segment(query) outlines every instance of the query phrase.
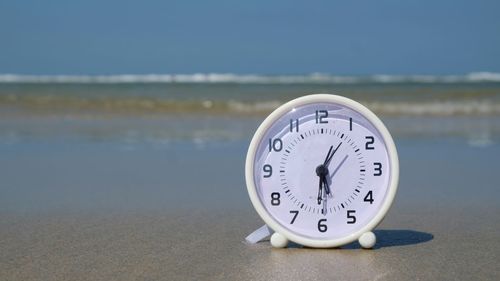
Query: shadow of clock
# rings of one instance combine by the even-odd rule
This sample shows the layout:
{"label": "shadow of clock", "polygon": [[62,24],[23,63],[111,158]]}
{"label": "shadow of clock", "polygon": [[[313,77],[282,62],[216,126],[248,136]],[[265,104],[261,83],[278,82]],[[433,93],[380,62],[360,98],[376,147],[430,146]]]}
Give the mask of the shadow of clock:
{"label": "shadow of clock", "polygon": [[[411,230],[375,230],[374,232],[377,238],[377,241],[373,249],[378,249],[388,247],[404,246],[413,245],[424,243],[429,241],[433,239],[434,235],[429,233]],[[354,242],[352,243],[341,247],[344,249],[357,249],[362,248],[358,242]]]}

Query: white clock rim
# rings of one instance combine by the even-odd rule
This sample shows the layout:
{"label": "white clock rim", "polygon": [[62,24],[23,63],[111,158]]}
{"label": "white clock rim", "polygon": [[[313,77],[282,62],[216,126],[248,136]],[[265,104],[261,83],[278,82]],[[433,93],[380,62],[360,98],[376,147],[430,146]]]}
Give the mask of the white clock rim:
{"label": "white clock rim", "polygon": [[[270,228],[284,236],[289,240],[305,246],[320,248],[328,248],[341,246],[358,240],[362,234],[373,230],[383,219],[389,210],[394,200],[397,191],[399,178],[399,164],[398,155],[395,144],[391,135],[384,124],[373,112],[363,105],[351,99],[338,95],[321,93],[303,96],[290,101],[282,105],[272,112],[259,126],[252,139],[247,153],[245,169],[245,176],[247,188],[251,201],[258,214]],[[262,138],[270,127],[282,116],[296,107],[314,103],[334,103],[348,107],[363,115],[369,121],[370,121],[379,132],[384,140],[390,161],[391,175],[388,190],[386,196],[382,205],[373,219],[363,227],[355,232],[341,238],[331,239],[317,239],[299,235],[288,230],[276,221],[268,212],[263,205],[258,195],[256,186],[254,180],[254,162],[258,147]]]}

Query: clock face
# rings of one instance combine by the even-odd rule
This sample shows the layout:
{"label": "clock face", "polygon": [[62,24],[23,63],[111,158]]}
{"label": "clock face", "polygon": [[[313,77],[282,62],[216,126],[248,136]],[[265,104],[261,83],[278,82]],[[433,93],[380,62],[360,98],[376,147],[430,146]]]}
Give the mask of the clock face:
{"label": "clock face", "polygon": [[253,182],[260,205],[271,218],[285,230],[298,236],[316,240],[326,240],[339,239],[355,233],[370,224],[385,205],[385,200],[392,200],[393,195],[388,196],[391,183],[391,158],[383,135],[364,113],[345,105],[334,102],[315,102],[295,105],[271,120],[257,141],[253,166]]}

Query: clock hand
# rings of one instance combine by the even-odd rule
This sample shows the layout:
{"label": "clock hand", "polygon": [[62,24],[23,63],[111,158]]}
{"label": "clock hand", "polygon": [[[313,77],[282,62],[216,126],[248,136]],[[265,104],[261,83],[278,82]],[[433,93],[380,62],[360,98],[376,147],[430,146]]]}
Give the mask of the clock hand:
{"label": "clock hand", "polygon": [[[324,163],[322,164],[326,167],[328,167],[329,164],[334,155],[342,143],[341,141],[332,153],[333,144],[330,148]],[[330,154],[331,152],[331,156]]]}
{"label": "clock hand", "polygon": [[340,142],[332,153],[333,145],[331,146],[330,147],[325,160],[322,166],[324,166],[323,167],[322,171],[325,172],[320,175],[319,174],[317,175],[321,177],[324,176],[323,183],[324,183],[325,193],[329,196],[331,192],[330,189],[326,176],[329,172],[328,171],[328,166],[331,160],[338,149],[342,143],[343,142]]}
{"label": "clock hand", "polygon": [[333,148],[333,145],[331,145],[329,149],[325,159],[323,165],[327,164],[330,157],[330,154]]}
{"label": "clock hand", "polygon": [[316,169],[316,173],[317,175],[320,179],[317,199],[318,205],[321,204],[322,198],[322,189],[325,188],[325,195],[329,195],[331,191],[327,182],[327,178],[326,177],[329,173],[328,168],[327,168],[329,164],[335,153],[338,149],[342,143],[341,141],[333,151],[333,145],[331,145],[328,151],[327,155],[323,164],[319,165]]}
{"label": "clock hand", "polygon": [[322,214],[326,216],[327,210],[326,212],[327,206],[327,194],[326,192],[323,196],[323,205]]}
{"label": "clock hand", "polygon": [[325,190],[325,194],[327,195],[331,195],[331,191],[330,186],[328,182],[327,176],[326,174],[323,178],[323,185]]}
{"label": "clock hand", "polygon": [[322,193],[323,181],[323,177],[320,177],[319,185],[318,194],[317,201],[319,206],[321,204],[322,198]]}
{"label": "clock hand", "polygon": [[[349,155],[347,154],[340,163],[335,169],[330,176],[330,179],[333,179],[334,176],[337,172],[347,159]],[[326,179],[325,180],[326,182]]]}

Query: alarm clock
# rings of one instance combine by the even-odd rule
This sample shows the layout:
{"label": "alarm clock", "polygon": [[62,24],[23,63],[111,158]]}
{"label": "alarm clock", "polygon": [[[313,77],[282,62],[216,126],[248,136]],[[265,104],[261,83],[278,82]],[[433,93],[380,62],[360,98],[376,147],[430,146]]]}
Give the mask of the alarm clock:
{"label": "alarm clock", "polygon": [[392,137],[387,128],[377,116],[365,106],[351,99],[337,95],[323,94],[315,94],[301,97],[285,103],[270,114],[257,129],[251,141],[246,158],[245,176],[248,194],[255,209],[266,225],[258,231],[262,237],[273,232],[270,241],[273,247],[286,247],[290,241],[309,247],[325,248],[338,247],[358,240],[362,248],[373,248],[376,242],[376,237],[372,230],[381,222],[388,211],[395,197],[398,186],[399,170],[398,154]]}

